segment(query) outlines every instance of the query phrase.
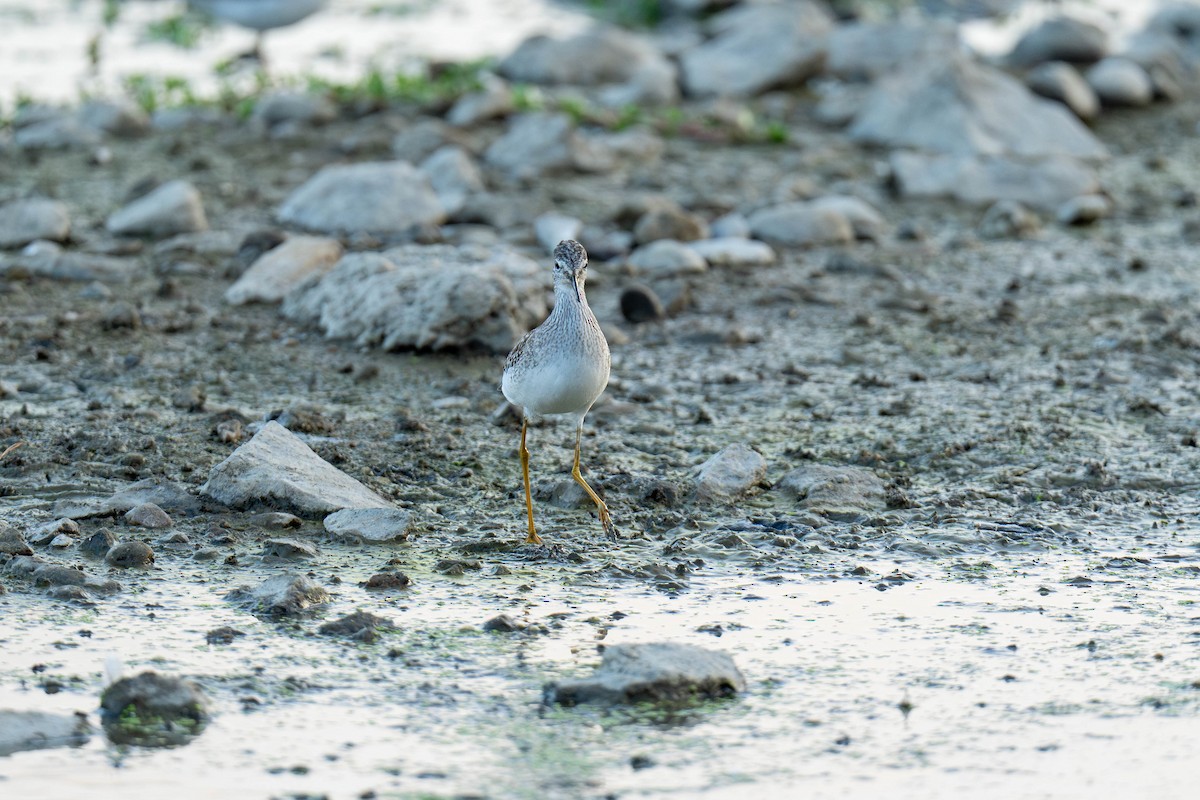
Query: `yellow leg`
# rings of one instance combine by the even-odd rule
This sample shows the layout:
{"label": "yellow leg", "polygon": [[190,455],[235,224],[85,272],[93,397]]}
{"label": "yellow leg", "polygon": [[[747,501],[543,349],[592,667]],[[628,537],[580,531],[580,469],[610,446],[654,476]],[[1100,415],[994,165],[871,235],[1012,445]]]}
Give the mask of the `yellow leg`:
{"label": "yellow leg", "polygon": [[577,430],[572,476],[585,491],[596,505],[600,522],[609,536],[616,538],[616,532],[606,505],[603,501],[588,484],[582,476],[580,468],[581,438],[582,424]]}
{"label": "yellow leg", "polygon": [[535,529],[531,491],[529,468],[529,452],[526,446],[526,436],[528,421],[523,419],[521,432],[520,455],[524,484],[528,523],[528,535],[526,543],[535,544],[541,544],[542,542]]}

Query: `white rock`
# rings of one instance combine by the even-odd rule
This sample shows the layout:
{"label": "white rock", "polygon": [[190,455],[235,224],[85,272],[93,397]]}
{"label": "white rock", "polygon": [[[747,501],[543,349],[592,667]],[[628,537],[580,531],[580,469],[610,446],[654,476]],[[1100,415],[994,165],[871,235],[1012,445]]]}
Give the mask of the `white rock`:
{"label": "white rock", "polygon": [[961,47],[957,25],[950,19],[924,19],[917,21],[903,21],[882,23],[870,22],[854,22],[837,26],[828,36],[828,54],[825,68],[827,73],[846,80],[867,81],[900,70],[909,69],[914,64],[930,54],[942,55],[958,51]]}
{"label": "white rock", "polygon": [[1047,20],[1026,33],[1017,43],[1007,58],[1008,65],[1019,68],[1028,67],[1051,61],[1062,61],[1078,63],[1089,63],[1104,58],[1108,49],[1108,36],[1103,30],[1087,22],[1069,17],[1061,16]]}
{"label": "white rock", "polygon": [[29,198],[11,202],[0,206],[0,248],[20,247],[36,240],[64,241],[68,238],[70,230],[70,217],[66,206],[60,202],[44,198]]}
{"label": "white rock", "polygon": [[555,39],[543,36],[535,36],[525,41],[499,65],[499,72],[512,81],[537,84],[598,85],[628,82],[646,64],[665,60],[653,45],[642,37],[613,27],[597,26],[568,39]]}
{"label": "white rock", "polygon": [[854,227],[844,214],[835,209],[815,207],[811,202],[789,202],[763,208],[750,215],[749,222],[753,236],[773,244],[788,246],[811,246],[829,244],[848,243],[855,240]]}
{"label": "white rock", "polygon": [[1086,79],[1103,106],[1144,106],[1149,104],[1154,96],[1154,85],[1146,71],[1138,64],[1130,59],[1119,57],[1109,57],[1095,64],[1086,74]]}
{"label": "white rock", "polygon": [[327,166],[292,193],[279,209],[278,216],[282,222],[325,233],[364,232],[383,235],[404,232],[416,226],[442,224],[446,214],[426,175],[406,162],[394,161]]}
{"label": "white rock", "polygon": [[548,252],[552,252],[559,242],[570,239],[578,239],[583,229],[583,222],[577,218],[553,212],[547,212],[537,217],[534,222],[535,235],[539,244]]}
{"label": "white rock", "polygon": [[327,603],[332,598],[327,590],[308,577],[294,572],[284,572],[273,576],[254,587],[242,586],[230,591],[225,598],[242,606],[253,612],[280,616],[297,614],[311,606]]}
{"label": "white rock", "polygon": [[848,132],[853,140],[890,147],[907,147],[934,152],[961,155],[1014,155],[1033,158],[1064,155],[1087,159],[1104,158],[1107,150],[1077,118],[1059,104],[1034,96],[1024,85],[1000,71],[960,57],[928,61],[877,82]]}
{"label": "white rock", "polygon": [[378,543],[404,540],[409,536],[414,517],[410,511],[392,508],[378,508],[364,509],[356,508],[337,511],[325,517],[323,524],[327,531],[342,540],[357,543]]}
{"label": "white rock", "polygon": [[200,194],[192,184],[183,180],[173,180],[138,198],[109,217],[106,226],[109,232],[116,235],[144,235],[160,238],[177,234],[206,230],[208,226]]}
{"label": "white rock", "polygon": [[342,255],[342,245],[335,239],[296,235],[290,237],[281,244],[261,255],[224,294],[226,302],[236,305],[254,302],[271,303],[279,302],[298,286],[329,271]]}
{"label": "white rock", "polygon": [[1073,66],[1064,62],[1046,62],[1027,73],[1026,82],[1030,89],[1042,96],[1061,102],[1080,118],[1086,120],[1093,119],[1099,112],[1100,102],[1092,88]]}
{"label": "white rock", "polygon": [[414,245],[394,248],[382,254],[367,253],[346,255],[321,281],[300,288],[285,300],[282,313],[290,319],[315,324],[330,338],[349,338],[360,346],[380,346],[386,349],[436,349],[481,346],[494,352],[508,352],[523,333],[546,316],[546,292],[550,271],[528,258],[510,250],[493,248]]}
{"label": "white rock", "polygon": [[391,508],[391,503],[353,478],[324,461],[294,434],[275,421],[269,421],[252,438],[210,471],[208,481],[200,488],[200,492],[232,508],[281,507],[303,517],[321,517],[344,508]]}
{"label": "white rock", "polygon": [[482,85],[479,90],[466,94],[458,99],[447,114],[445,119],[448,123],[457,127],[468,127],[510,114],[515,108],[513,92],[509,84],[501,78],[491,73],[485,73],[481,78]]}
{"label": "white rock", "polygon": [[697,495],[703,499],[714,500],[730,500],[744,494],[765,479],[766,471],[766,463],[764,457],[744,443],[735,443],[724,448],[701,465],[695,480]]}
{"label": "white rock", "polygon": [[512,120],[506,133],[490,145],[485,152],[484,159],[488,165],[516,178],[531,178],[548,172],[572,168],[576,161],[577,139],[571,119],[568,115],[559,113],[533,113],[521,115]]}
{"label": "white rock", "polygon": [[1014,200],[1038,209],[1053,210],[1075,196],[1099,192],[1099,182],[1093,170],[1075,159],[1061,157],[1021,160],[1006,158],[977,158],[968,156],[932,155],[903,151],[892,153],[890,163],[894,180],[900,193],[909,197],[953,197],[972,204],[988,204],[1001,200]]}
{"label": "white rock", "polygon": [[747,267],[764,266],[774,263],[777,259],[775,251],[765,242],[738,237],[717,237],[717,238],[688,242],[687,247],[701,256],[712,267]]}
{"label": "white rock", "polygon": [[419,167],[427,176],[447,215],[452,216],[462,210],[469,196],[485,189],[482,175],[474,160],[467,151],[457,145],[446,145],[434,152]]}
{"label": "white rock", "polygon": [[749,4],[738,6],[713,18],[710,23],[716,34],[713,39],[683,52],[681,60],[682,82],[687,93],[696,96],[741,96],[754,95],[772,89],[798,85],[819,72],[824,62],[826,51],[825,38],[832,27],[832,21],[827,11],[814,3],[799,2],[784,4]]}
{"label": "white rock", "polygon": [[652,278],[666,278],[705,273],[708,269],[708,262],[694,250],[674,239],[658,239],[637,248],[627,259],[629,265],[635,269],[636,273]]}
{"label": "white rock", "polygon": [[790,471],[782,477],[773,490],[800,501],[806,508],[826,516],[855,518],[861,515],[886,509],[886,491],[883,483],[873,472],[857,467],[850,467],[810,464]]}
{"label": "white rock", "polygon": [[833,211],[842,215],[850,222],[856,238],[868,240],[879,239],[886,227],[886,223],[881,214],[870,204],[856,197],[841,195],[827,195],[809,201],[808,204],[812,209]]}

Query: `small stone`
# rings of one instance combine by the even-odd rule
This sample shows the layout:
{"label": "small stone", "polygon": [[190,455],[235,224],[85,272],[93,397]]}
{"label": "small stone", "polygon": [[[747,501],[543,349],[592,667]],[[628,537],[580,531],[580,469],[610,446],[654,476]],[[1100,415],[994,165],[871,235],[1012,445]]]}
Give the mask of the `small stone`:
{"label": "small stone", "polygon": [[67,207],[58,201],[42,198],[29,198],[6,203],[0,206],[0,248],[9,248],[20,247],[37,240],[60,242],[66,241],[70,232],[70,217]]}
{"label": "small stone", "polygon": [[446,145],[437,150],[421,163],[420,169],[427,176],[447,215],[454,216],[462,210],[470,196],[483,191],[485,187],[482,175],[472,156],[464,149],[456,145]]}
{"label": "small stone", "polygon": [[1099,62],[1086,72],[1086,79],[1104,106],[1125,107],[1147,106],[1154,98],[1154,85],[1143,67],[1130,59],[1119,57],[1108,57]]}
{"label": "small stone", "polygon": [[237,305],[253,302],[272,303],[279,302],[297,287],[305,282],[328,272],[342,255],[342,245],[335,239],[307,236],[294,236],[286,239],[278,246],[270,249],[258,258],[225,293],[226,302]]}
{"label": "small stone", "polygon": [[313,544],[290,538],[279,538],[269,540],[264,543],[263,556],[267,558],[271,558],[287,560],[306,559],[316,558],[319,554],[317,549]]}
{"label": "small stone", "polygon": [[21,711],[2,709],[0,713],[0,757],[8,756],[18,752],[51,748],[81,745],[87,741],[90,731],[86,715],[82,713],[69,714],[35,711]]}
{"label": "small stone", "polygon": [[278,216],[282,222],[326,233],[347,233],[362,232],[375,235],[402,233],[419,226],[441,224],[445,219],[445,212],[426,175],[408,163],[397,161],[327,166],[292,193],[279,209]]}
{"label": "small stone", "polygon": [[671,239],[682,242],[708,238],[709,233],[707,224],[698,217],[673,204],[648,210],[637,222],[633,231],[635,243],[642,244],[664,239]]}
{"label": "small stone", "polygon": [[617,703],[658,702],[676,703],[695,700],[728,697],[746,689],[745,680],[728,654],[692,645],[664,642],[654,643],[612,645],[605,647],[601,664],[591,676],[581,680],[547,685],[544,691],[545,702],[569,706],[591,702],[609,704]]}
{"label": "small stone", "polygon": [[118,138],[131,139],[147,135],[151,129],[150,119],[142,109],[127,100],[94,100],[83,103],[77,111],[79,122],[84,126]]}
{"label": "small stone", "polygon": [[1029,72],[1026,77],[1026,82],[1030,89],[1042,96],[1059,101],[1065,105],[1082,120],[1092,120],[1100,111],[1100,101],[1093,89],[1074,67],[1068,63],[1055,61],[1042,64]]}
{"label": "small stone", "polygon": [[224,626],[208,631],[205,636],[205,640],[209,644],[230,645],[236,638],[246,635],[243,631],[227,626]]}
{"label": "small stone", "polygon": [[247,522],[264,529],[273,530],[279,530],[299,528],[303,526],[303,520],[292,514],[281,512],[268,512],[252,515]]}
{"label": "small stone", "polygon": [[50,548],[54,548],[61,549],[73,546],[75,544],[75,540],[69,535],[60,533],[53,538],[49,543]]}
{"label": "small stone", "polygon": [[635,325],[647,322],[657,322],[666,318],[666,311],[661,301],[651,288],[638,284],[626,288],[622,293],[620,299],[620,306],[622,315],[625,320]]}
{"label": "small stone", "polygon": [[699,466],[695,481],[697,496],[707,500],[730,500],[746,493],[764,480],[766,475],[766,462],[762,455],[743,443],[736,443],[726,447]]}
{"label": "small stone", "polygon": [[295,573],[282,573],[267,580],[255,587],[240,587],[228,593],[225,598],[254,612],[276,616],[295,615],[313,605],[327,603],[331,599],[328,591],[305,576]]}
{"label": "small stone", "polygon": [[145,567],[154,563],[154,553],[151,547],[143,542],[137,541],[125,541],[117,544],[110,549],[105,557],[105,561],[113,566],[125,568]]}
{"label": "small stone", "polygon": [[667,278],[687,275],[702,274],[708,270],[708,262],[696,251],[673,239],[658,239],[636,249],[628,258],[628,263],[639,274],[646,275],[652,278]]}
{"label": "small stone", "polygon": [[195,384],[178,389],[171,398],[172,406],[193,413],[198,413],[205,409],[207,398],[206,390],[202,385]]}
{"label": "small stone", "polygon": [[524,83],[587,86],[620,83],[632,80],[646,64],[665,62],[665,58],[646,38],[611,26],[594,26],[573,37],[560,39],[539,35],[528,38],[500,63],[498,71],[511,81]]}
{"label": "small stone", "polygon": [[318,629],[319,634],[330,636],[341,636],[365,643],[371,643],[379,639],[379,630],[395,630],[395,624],[387,619],[359,610],[339,619],[322,624]]}
{"label": "small stone", "polygon": [[326,530],[341,540],[356,543],[383,543],[407,540],[414,521],[411,511],[392,508],[347,508],[328,515],[324,519],[323,525]]}
{"label": "small stone", "polygon": [[109,217],[107,224],[108,231],[113,234],[134,236],[143,235],[160,238],[178,234],[206,230],[208,226],[200,194],[192,184],[182,180],[174,180],[162,185],[132,202]]}
{"label": "small stone", "polygon": [[530,179],[549,172],[560,171],[574,167],[578,142],[571,118],[566,113],[526,113],[511,120],[507,132],[492,143],[483,154],[487,165],[516,179]]}
{"label": "small stone", "polygon": [[100,327],[105,330],[115,331],[120,330],[136,330],[141,327],[142,321],[140,313],[136,307],[126,302],[119,302],[112,305],[104,314],[100,321]]}
{"label": "small stone", "polygon": [[447,134],[445,125],[437,119],[421,118],[418,122],[398,133],[394,138],[392,144],[392,153],[398,160],[415,164],[422,161],[447,142]]}
{"label": "small stone", "polygon": [[0,528],[0,553],[9,555],[22,556],[20,555],[30,556],[33,554],[33,550],[21,535],[15,530],[8,528]]}
{"label": "small stone", "polygon": [[218,440],[223,443],[234,444],[241,442],[244,437],[244,429],[241,420],[235,419],[226,419],[218,423],[215,428],[214,432]]}
{"label": "small stone", "polygon": [[398,589],[407,588],[411,585],[411,579],[406,574],[395,571],[388,571],[374,574],[365,582],[365,588],[372,590]]}
{"label": "small stone", "polygon": [[699,255],[712,267],[731,268],[740,268],[766,266],[775,263],[777,259],[774,249],[764,242],[738,237],[722,237],[691,242],[686,246]]}
{"label": "small stone", "polygon": [[446,114],[446,122],[457,127],[470,127],[512,113],[515,107],[515,101],[512,89],[506,81],[492,73],[485,73],[480,77],[481,89],[461,96]]}
{"label": "small stone", "polygon": [[89,536],[80,544],[80,548],[81,552],[94,557],[101,557],[106,555],[114,546],[118,542],[116,537],[111,531],[103,528]]}
{"label": "small stone", "polygon": [[323,95],[305,92],[276,91],[258,98],[250,118],[250,123],[264,130],[270,130],[285,124],[305,126],[320,126],[333,121],[337,115],[337,110],[333,103]]}
{"label": "small stone", "polygon": [[154,503],[143,503],[129,510],[124,516],[125,520],[131,524],[149,528],[164,528],[171,527],[174,523],[172,519],[164,510]]}
{"label": "small stone", "polygon": [[751,234],[749,223],[745,216],[738,212],[731,212],[712,221],[710,225],[710,233],[714,240],[719,240],[727,238],[735,238],[748,239]]}
{"label": "small stone", "polygon": [[833,211],[845,217],[849,222],[857,239],[873,241],[880,239],[887,224],[880,213],[868,203],[856,197],[841,195],[827,195],[807,202],[809,208],[819,211]]}
{"label": "small stone", "polygon": [[1010,200],[1003,200],[992,205],[984,215],[979,227],[980,235],[986,238],[1001,239],[1028,236],[1040,231],[1040,221],[1037,215],[1018,202]]}
{"label": "small stone", "polygon": [[1056,217],[1061,224],[1079,226],[1092,224],[1097,221],[1108,216],[1111,212],[1111,203],[1106,196],[1093,194],[1080,196],[1072,199],[1063,204],[1058,210]]}
{"label": "small stone", "polygon": [[785,246],[809,246],[852,242],[855,238],[854,228],[849,219],[837,209],[817,207],[808,202],[790,202],[764,208],[751,214],[749,221],[754,236],[770,243]]}
{"label": "small stone", "polygon": [[526,626],[506,614],[501,614],[486,621],[481,628],[485,631],[494,632],[516,632],[524,629]]}
{"label": "small stone", "polygon": [[1076,63],[1091,63],[1104,57],[1108,49],[1108,38],[1106,33],[1094,25],[1072,17],[1060,16],[1047,20],[1023,35],[1007,58],[1008,65],[1015,67],[1028,67],[1050,61],[1062,61]]}

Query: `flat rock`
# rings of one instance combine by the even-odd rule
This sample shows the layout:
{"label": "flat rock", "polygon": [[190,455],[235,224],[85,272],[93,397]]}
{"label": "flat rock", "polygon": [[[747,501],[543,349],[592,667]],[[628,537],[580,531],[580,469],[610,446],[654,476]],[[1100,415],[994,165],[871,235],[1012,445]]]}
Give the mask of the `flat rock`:
{"label": "flat rock", "polygon": [[208,226],[200,193],[191,183],[183,180],[172,180],[133,201],[110,216],[106,224],[107,230],[114,235],[162,237],[205,230]]}
{"label": "flat rock", "polygon": [[322,459],[294,434],[275,421],[269,421],[252,438],[210,471],[208,480],[199,491],[232,508],[275,507],[308,518],[315,518],[343,508],[388,508],[391,503],[359,482]]}
{"label": "flat rock", "polygon": [[830,33],[827,40],[826,73],[851,81],[868,81],[904,69],[930,55],[941,55],[957,51],[961,48],[957,26],[953,21],[946,19],[923,19],[918,21],[872,22],[853,22],[837,26]]}
{"label": "flat rock", "polygon": [[504,247],[410,245],[391,249],[381,254],[367,253],[346,255],[321,281],[298,290],[284,301],[283,314],[293,320],[316,324],[329,338],[352,339],[358,346],[379,346],[385,349],[443,349],[475,346],[506,354],[522,335],[546,316],[546,287],[550,271],[528,258]]}
{"label": "flat rock", "polygon": [[1034,95],[1019,81],[998,70],[961,57],[929,60],[877,82],[849,129],[850,137],[856,141],[891,147],[906,147],[938,153],[961,155],[1014,155],[1032,158],[1062,155],[1085,159],[1104,158],[1106,149],[1080,121],[1062,106]]}
{"label": "flat rock", "polygon": [[292,538],[276,538],[265,541],[263,549],[263,557],[288,560],[303,559],[313,559],[319,555],[318,549],[311,543]]}
{"label": "flat rock", "polygon": [[445,219],[445,211],[425,174],[407,162],[393,161],[326,166],[292,193],[281,206],[277,215],[281,222],[324,233],[363,232],[379,235],[402,233],[416,227],[441,224]]}
{"label": "flat rock", "polygon": [[329,238],[297,235],[288,237],[282,244],[263,253],[238,279],[225,293],[226,302],[236,305],[254,302],[273,303],[282,301],[285,296],[304,283],[328,272],[342,255],[343,249],[339,241]]}
{"label": "flat rock", "polygon": [[564,40],[538,35],[526,40],[499,64],[498,71],[509,80],[525,83],[593,86],[626,82],[631,80],[644,65],[666,61],[655,47],[643,37],[611,26],[596,26]]}
{"label": "flat rock", "polygon": [[894,181],[901,195],[908,197],[952,197],[971,204],[989,204],[1002,200],[1013,200],[1038,209],[1053,210],[1074,197],[1099,192],[1100,184],[1093,170],[1075,159],[1058,157],[1022,160],[1002,157],[981,157],[923,154],[898,150],[892,154],[891,165]]}
{"label": "flat rock", "polygon": [[70,231],[70,216],[67,208],[63,203],[53,200],[37,197],[13,201],[0,206],[0,248],[20,247],[37,240],[61,242],[68,238]]}
{"label": "flat rock", "polygon": [[810,202],[789,202],[763,208],[751,214],[748,221],[753,235],[757,238],[776,245],[789,246],[812,246],[853,242],[855,238],[854,227],[848,218],[837,209],[817,206]]}
{"label": "flat rock", "polygon": [[764,266],[775,263],[777,257],[773,248],[765,242],[732,236],[725,236],[686,243],[688,248],[699,255],[712,267],[729,268]]}
{"label": "flat rock", "polygon": [[644,702],[680,703],[694,700],[728,697],[746,690],[745,679],[727,653],[685,644],[665,642],[653,643],[612,645],[605,647],[600,665],[592,675],[582,680],[547,685],[544,692],[545,702],[570,706],[585,703],[618,704]]}
{"label": "flat rock", "polygon": [[90,731],[86,715],[82,713],[68,714],[34,711],[21,711],[0,709],[0,757],[23,751],[80,745],[87,741]]}
{"label": "flat rock", "polygon": [[[79,536],[80,532],[79,524],[68,518],[59,518],[42,523],[27,531],[27,539],[34,544],[41,546],[49,543],[59,535]],[[4,528],[0,524],[0,529]]]}
{"label": "flat rock", "polygon": [[731,500],[744,494],[764,480],[766,475],[766,462],[763,456],[744,443],[736,443],[726,447],[699,466],[695,480],[696,493],[700,498],[708,500]]}
{"label": "flat rock", "polygon": [[1026,83],[1032,91],[1042,96],[1061,102],[1081,119],[1090,121],[1099,113],[1100,102],[1094,90],[1072,65],[1065,62],[1057,61],[1043,63],[1026,74]]}
{"label": "flat rock", "polygon": [[1143,67],[1131,59],[1120,57],[1107,57],[1094,65],[1086,72],[1086,79],[1102,105],[1114,107],[1135,107],[1148,105],[1153,99],[1155,94],[1154,84],[1149,75]]}
{"label": "flat rock", "polygon": [[314,605],[327,603],[331,598],[329,592],[321,586],[305,576],[294,572],[283,572],[268,579],[257,586],[252,587],[242,586],[231,591],[225,597],[236,604],[255,613],[277,616],[286,616],[295,615]]}
{"label": "flat rock", "polygon": [[1108,50],[1108,37],[1105,31],[1096,26],[1082,20],[1065,16],[1060,16],[1046,20],[1027,32],[1019,39],[1006,60],[1011,67],[1025,68],[1051,61],[1062,61],[1076,63],[1091,63],[1104,57]]}
{"label": "flat rock", "polygon": [[884,483],[873,472],[857,467],[810,464],[792,470],[785,474],[775,486],[774,490],[800,502],[805,508],[828,517],[847,517],[852,518],[886,509],[886,495]]}
{"label": "flat rock", "polygon": [[483,177],[472,156],[464,149],[456,145],[445,145],[435,151],[421,163],[420,168],[427,176],[447,215],[453,216],[462,210],[470,196],[485,189]]}
{"label": "flat rock", "polygon": [[325,517],[323,524],[327,531],[342,540],[357,543],[378,543],[402,541],[408,537],[413,523],[413,517],[411,511],[393,508],[352,508],[337,511]]}
{"label": "flat rock", "polygon": [[174,523],[171,517],[159,506],[152,502],[146,502],[133,507],[123,515],[125,520],[131,524],[147,528],[164,528],[171,527]]}
{"label": "flat rock", "polygon": [[659,239],[636,249],[628,258],[628,264],[635,269],[638,274],[653,278],[663,278],[705,273],[708,269],[708,263],[700,254],[674,239]]}
{"label": "flat rock", "polygon": [[379,639],[379,631],[395,630],[395,624],[390,620],[361,610],[357,611],[333,621],[327,622],[319,626],[318,633],[322,635],[343,637],[365,643],[371,643]]}
{"label": "flat rock", "polygon": [[172,482],[149,478],[128,485],[107,498],[79,499],[64,499],[55,502],[52,508],[54,516],[76,519],[122,514],[143,503],[154,503],[165,511],[189,514],[199,511],[198,499],[180,485]]}
{"label": "flat rock", "polygon": [[745,4],[721,13],[709,21],[710,28],[715,34],[712,39],[683,51],[680,59],[682,83],[686,92],[694,96],[752,96],[771,89],[797,86],[821,70],[826,56],[826,36],[833,26],[829,13],[816,3],[797,2],[785,4]]}

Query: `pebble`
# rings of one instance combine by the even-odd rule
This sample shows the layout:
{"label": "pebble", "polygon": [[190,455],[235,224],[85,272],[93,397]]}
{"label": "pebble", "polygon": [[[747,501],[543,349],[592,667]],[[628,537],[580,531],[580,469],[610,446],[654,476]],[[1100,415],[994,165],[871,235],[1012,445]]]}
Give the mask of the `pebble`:
{"label": "pebble", "polygon": [[708,238],[709,232],[707,224],[697,216],[689,213],[674,204],[670,204],[650,209],[637,220],[633,231],[634,241],[638,244],[645,244],[659,240],[668,239],[679,241],[690,241]]}
{"label": "pebble", "polygon": [[845,518],[853,520],[867,514],[875,513],[886,509],[886,493],[884,484],[873,472],[859,467],[808,464],[785,473],[773,490],[801,502],[804,507],[813,512],[835,519]]}
{"label": "pebble", "polygon": [[125,568],[144,567],[154,563],[155,557],[152,548],[143,542],[135,540],[117,543],[106,554],[105,561],[112,566]]}
{"label": "pebble", "polygon": [[751,214],[749,218],[750,227],[754,236],[769,243],[784,246],[811,246],[831,244],[849,243],[855,240],[854,227],[848,218],[836,208],[814,206],[811,202],[789,202],[763,208]]}
{"label": "pebble", "polygon": [[33,197],[17,200],[0,205],[0,248],[21,247],[31,242],[41,240],[57,242],[66,242],[70,232],[70,216],[67,207],[61,202],[44,198]]}
{"label": "pebble", "polygon": [[745,238],[727,236],[691,242],[686,246],[699,255],[712,267],[734,268],[764,266],[775,263],[777,259],[774,249],[764,242]]}
{"label": "pebble", "polygon": [[1055,61],[1041,64],[1026,75],[1026,82],[1030,89],[1040,95],[1061,102],[1081,119],[1090,121],[1096,117],[1100,109],[1100,101],[1093,89],[1078,71],[1068,63]]}
{"label": "pebble", "polygon": [[1090,194],[1073,198],[1062,205],[1056,213],[1056,218],[1061,224],[1078,226],[1089,225],[1110,215],[1112,208],[1111,201],[1103,195],[1095,194]]}
{"label": "pebble", "polygon": [[165,183],[113,213],[107,220],[106,227],[111,234],[123,236],[146,236],[161,238],[177,234],[202,231],[208,228],[201,195],[191,183],[183,180],[175,180]]}
{"label": "pebble", "polygon": [[524,630],[525,626],[507,614],[501,614],[490,619],[483,623],[482,627],[483,631],[507,633]]}
{"label": "pebble", "polygon": [[303,526],[303,520],[296,516],[285,512],[266,512],[250,516],[247,521],[251,524],[267,530],[281,530],[299,528]]}
{"label": "pebble", "polygon": [[365,643],[371,643],[378,640],[380,630],[395,630],[396,626],[392,621],[361,610],[357,610],[351,614],[323,624],[318,629],[318,633],[328,636],[339,636]]}
{"label": "pebble", "polygon": [[277,91],[266,94],[258,99],[250,118],[250,124],[260,129],[268,131],[284,125],[313,127],[324,125],[337,119],[337,107],[324,95],[309,92]]}
{"label": "pebble", "polygon": [[401,131],[392,139],[392,153],[396,159],[413,164],[421,162],[439,148],[446,144],[448,140],[447,127],[438,119],[422,118],[417,122]]}
{"label": "pebble", "polygon": [[601,664],[592,675],[581,680],[549,684],[544,691],[545,703],[570,706],[582,703],[600,703],[605,704],[651,702],[673,703],[727,697],[746,690],[745,680],[729,654],[692,645],[667,642],[609,645],[604,648]]}
{"label": "pebble", "polygon": [[209,631],[205,634],[205,641],[209,644],[229,645],[237,638],[246,634],[242,631],[229,626],[223,626]]}
{"label": "pebble", "polygon": [[339,241],[329,238],[297,235],[286,238],[282,243],[260,255],[225,293],[225,301],[233,305],[240,305],[253,302],[270,303],[279,302],[300,285],[328,272],[342,255],[343,249]]}
{"label": "pebble", "polygon": [[174,523],[171,517],[160,507],[152,502],[148,502],[133,507],[124,515],[124,519],[131,524],[147,528],[164,528],[171,527]]}
{"label": "pebble", "polygon": [[499,64],[498,71],[509,80],[521,83],[586,86],[621,83],[631,81],[646,64],[665,63],[665,59],[651,42],[644,37],[610,26],[594,26],[570,38],[560,39],[539,35],[528,38]]}
{"label": "pebble", "polygon": [[636,273],[654,278],[667,278],[688,275],[701,274],[708,271],[708,263],[705,258],[694,250],[674,239],[658,239],[635,249],[626,260]]}
{"label": "pebble", "polygon": [[749,222],[744,215],[739,212],[731,212],[718,217],[710,223],[710,234],[714,239],[735,238],[748,239],[751,234]]}
{"label": "pebble", "polygon": [[314,605],[327,603],[331,598],[329,592],[309,578],[294,572],[285,572],[274,576],[253,587],[239,587],[226,594],[227,599],[253,612],[277,616],[295,615]]}
{"label": "pebble", "polygon": [[125,99],[117,100],[94,100],[83,103],[76,113],[79,123],[85,127],[119,138],[128,139],[137,138],[147,135],[151,129],[150,118],[140,107]]}
{"label": "pebble", "polygon": [[726,447],[699,466],[695,480],[696,493],[701,499],[718,501],[734,499],[744,494],[762,482],[766,475],[766,462],[763,456],[744,443],[736,443]]}
{"label": "pebble", "polygon": [[388,571],[372,575],[365,583],[365,588],[372,590],[399,589],[409,587],[412,582],[409,576],[401,572],[395,571]]}
{"label": "pebble", "polygon": [[441,224],[446,218],[445,211],[426,174],[406,162],[394,161],[327,166],[290,194],[276,214],[281,222],[324,233],[349,233],[362,232],[374,235],[403,233],[420,226]]}
{"label": "pebble", "polygon": [[951,52],[960,47],[958,27],[952,20],[931,18],[915,20],[901,20],[893,22],[875,22],[859,21],[838,25],[828,36],[828,54],[825,66],[826,72],[847,81],[868,81],[907,68],[925,58]]}
{"label": "pebble", "polygon": [[979,234],[985,238],[1000,239],[1028,236],[1038,232],[1041,226],[1039,217],[1019,202],[1008,200],[1004,200],[993,204],[985,213],[979,225]]}
{"label": "pebble", "polygon": [[57,534],[49,543],[49,547],[60,549],[71,547],[75,544],[75,539],[66,534]]}
{"label": "pebble", "polygon": [[1102,105],[1116,107],[1135,107],[1148,105],[1154,98],[1154,85],[1149,75],[1139,64],[1129,59],[1120,57],[1108,57],[1092,66],[1085,75],[1087,81],[1099,99]]}
{"label": "pebble", "polygon": [[628,286],[622,293],[619,302],[622,315],[625,320],[633,325],[649,322],[659,322],[666,318],[666,311],[662,302],[650,287],[639,284]]}
{"label": "pebble", "polygon": [[262,555],[266,558],[271,558],[288,560],[301,559],[312,559],[318,556],[319,552],[315,546],[310,543],[292,538],[278,538],[265,541]]}
{"label": "pebble", "polygon": [[1065,16],[1059,16],[1047,20],[1025,33],[1018,41],[1006,59],[1009,65],[1018,68],[1035,66],[1044,62],[1059,61],[1078,63],[1091,63],[1104,57],[1108,50],[1108,36],[1102,29],[1082,20]]}

